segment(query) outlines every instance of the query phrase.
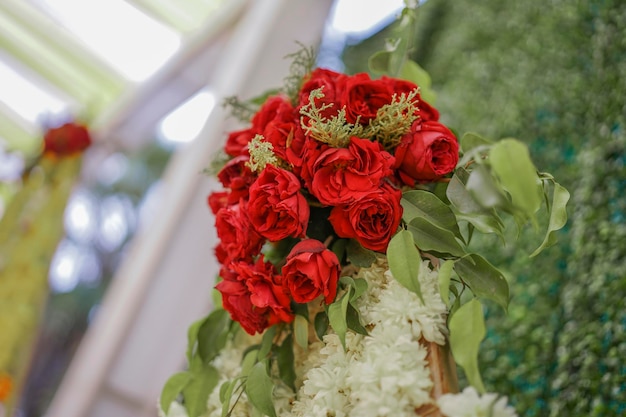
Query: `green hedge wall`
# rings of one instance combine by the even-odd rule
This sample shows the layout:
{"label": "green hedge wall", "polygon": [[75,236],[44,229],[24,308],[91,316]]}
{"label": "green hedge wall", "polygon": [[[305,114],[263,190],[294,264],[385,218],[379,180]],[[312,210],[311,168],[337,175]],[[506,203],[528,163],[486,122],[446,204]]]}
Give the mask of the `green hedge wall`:
{"label": "green hedge wall", "polygon": [[[559,244],[530,261],[528,255],[541,239],[535,236],[525,238],[503,248],[496,239],[479,242],[495,264],[509,271],[512,298],[508,316],[494,308],[487,311],[489,334],[482,346],[480,362],[487,389],[508,395],[521,416],[626,416],[626,30],[626,2],[618,0],[532,0],[518,1],[486,0],[427,0],[420,10],[420,30],[414,58],[431,74],[443,120],[460,132],[475,131],[494,139],[511,136],[527,142],[537,166],[552,173],[572,194],[569,210],[570,221],[560,236]],[[345,51],[348,73],[363,68],[363,57],[383,44],[385,32]]]}

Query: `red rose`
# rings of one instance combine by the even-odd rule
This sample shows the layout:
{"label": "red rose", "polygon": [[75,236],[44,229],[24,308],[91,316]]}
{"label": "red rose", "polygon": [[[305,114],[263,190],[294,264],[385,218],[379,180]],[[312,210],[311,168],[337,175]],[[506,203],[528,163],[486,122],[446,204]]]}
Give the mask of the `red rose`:
{"label": "red rose", "polygon": [[249,202],[247,210],[250,221],[258,233],[272,241],[277,241],[290,236],[295,237],[304,237],[309,217],[309,207],[305,198],[300,192],[300,184],[298,178],[290,172],[268,164],[250,188]]}
{"label": "red rose", "polygon": [[299,124],[295,128],[292,136],[287,139],[286,145],[285,158],[287,162],[291,164],[294,173],[299,177],[303,163],[304,152],[307,146],[307,142],[312,141],[322,143],[305,135],[303,130]]}
{"label": "red rose", "polygon": [[310,93],[314,90],[322,88],[323,98],[314,100],[316,107],[320,108],[328,104],[333,104],[321,112],[322,116],[328,119],[337,114],[341,108],[338,103],[345,81],[348,77],[344,74],[321,68],[317,68],[306,77],[299,93],[299,108],[309,103]]}
{"label": "red rose", "polygon": [[275,154],[283,160],[287,160],[287,147],[294,138],[295,135],[303,135],[300,125],[300,121],[295,111],[288,102],[284,101],[281,105],[276,113],[275,118],[265,125],[262,131],[265,140],[273,145],[273,150]]}
{"label": "red rose", "polygon": [[209,207],[215,216],[220,209],[228,206],[228,200],[229,192],[225,191],[221,191],[217,192],[213,192],[208,196],[207,201]]}
{"label": "red rose", "polygon": [[72,123],[66,123],[61,126],[49,129],[44,136],[44,152],[59,155],[70,155],[78,153],[90,146],[91,140],[88,130],[83,126]]}
{"label": "red rose", "polygon": [[[404,93],[406,96],[418,87],[417,85],[409,81],[383,76],[381,80],[389,85],[393,92],[399,96]],[[439,112],[427,102],[423,100],[419,93],[416,98],[417,100],[418,113],[421,122],[430,121],[437,121],[439,118]]]}
{"label": "red rose", "polygon": [[420,117],[419,122],[435,121],[439,121],[439,114],[438,110],[425,101],[421,97],[418,105],[419,111],[419,115]]}
{"label": "red rose", "polygon": [[[324,143],[309,137],[305,137],[300,156],[293,157],[293,160],[297,162],[299,157],[300,166],[296,169],[294,169],[299,175],[305,186],[309,191],[312,189],[312,185],[314,169],[314,165],[320,155],[325,151],[331,147]],[[295,162],[293,167],[296,167]]]}
{"label": "red rose", "polygon": [[[250,141],[258,134],[263,135],[268,132],[264,132],[265,128],[272,122],[278,120],[281,124],[290,119],[294,124],[299,123],[297,114],[287,99],[281,96],[274,96],[267,99],[251,120],[252,125],[248,128],[231,132],[228,136],[228,138],[224,147],[224,151],[230,156],[235,157],[242,155],[248,155],[247,148]],[[284,131],[284,126],[280,126],[281,131]],[[272,132],[273,136],[276,133]]]}
{"label": "red rose", "polygon": [[322,295],[326,304],[332,303],[337,293],[337,285],[341,270],[338,258],[334,253],[326,248],[322,242],[314,239],[306,239],[295,245],[286,259],[286,264],[282,267],[283,285],[296,303],[307,303]]}
{"label": "red rose", "polygon": [[313,175],[311,192],[322,204],[329,205],[347,204],[380,187],[382,179],[392,174],[391,166],[395,163],[393,156],[384,150],[380,143],[356,137],[351,137],[347,148],[329,148],[319,155],[313,166]]}
{"label": "red rose", "polygon": [[242,198],[247,199],[249,187],[255,181],[256,176],[246,164],[249,160],[249,156],[241,155],[230,160],[226,164],[217,175],[218,178],[223,185],[231,190],[230,194],[228,196],[228,204],[235,204]]}
{"label": "red rose", "polygon": [[258,132],[262,132],[268,124],[277,118],[284,118],[286,112],[289,116],[293,115],[293,108],[287,98],[281,95],[276,95],[267,98],[255,115],[252,117],[252,128]]}
{"label": "red rose", "polygon": [[395,166],[402,181],[409,185],[413,185],[417,181],[430,181],[441,177],[453,171],[458,161],[459,156],[457,139],[451,131],[441,123],[433,121],[421,123],[418,121],[413,124],[411,131],[404,136],[395,150],[396,161]]}
{"label": "red rose", "polygon": [[215,224],[220,242],[215,250],[219,262],[225,264],[234,260],[250,260],[259,253],[265,240],[256,232],[245,214],[246,208],[242,200],[240,204],[229,206],[222,208],[217,212],[216,217]]}
{"label": "red rose", "polygon": [[246,129],[240,130],[229,133],[224,149],[225,153],[232,157],[236,157],[242,155],[248,155],[248,149],[247,151],[248,144],[255,136],[259,132],[255,132],[251,127]]}
{"label": "red rose", "polygon": [[246,332],[250,334],[260,333],[268,327],[279,322],[290,322],[294,319],[290,309],[290,299],[281,284],[281,277],[276,274],[272,264],[264,261],[262,255],[254,265],[244,262],[234,262],[229,264],[227,268],[222,268],[221,275],[223,279],[216,287],[222,294],[223,306],[230,314],[233,320],[239,322]]}
{"label": "red rose", "polygon": [[375,118],[379,109],[385,105],[391,103],[393,92],[388,83],[378,80],[371,80],[369,76],[365,73],[360,73],[348,78],[345,83],[345,88],[342,97],[342,104],[346,109],[346,120],[350,123],[356,123],[357,118],[360,116],[359,123],[363,125],[368,125],[369,121]]}
{"label": "red rose", "polygon": [[402,195],[401,191],[384,182],[382,187],[347,205],[337,206],[332,209],[329,219],[338,236],[346,238],[355,238],[364,248],[384,253],[391,238],[395,233],[399,225],[403,211],[400,202]]}

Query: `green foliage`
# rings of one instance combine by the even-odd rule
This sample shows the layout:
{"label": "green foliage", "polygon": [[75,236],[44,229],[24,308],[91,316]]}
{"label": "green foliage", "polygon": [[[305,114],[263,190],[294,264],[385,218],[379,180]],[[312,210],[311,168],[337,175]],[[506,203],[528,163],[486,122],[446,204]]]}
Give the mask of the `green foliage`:
{"label": "green foliage", "polygon": [[299,43],[300,47],[299,50],[286,56],[285,58],[291,61],[289,74],[283,81],[284,87],[284,91],[293,103],[297,102],[298,94],[304,81],[304,76],[311,72],[314,68],[317,54],[313,47],[307,47]]}
{"label": "green foliage", "polygon": [[479,392],[486,392],[480,374],[478,363],[478,356],[480,344],[486,335],[486,331],[482,308],[482,304],[475,298],[460,307],[449,319],[450,339],[450,346],[455,360],[458,365],[462,367],[471,385],[475,387]]}
{"label": "green foliage", "polygon": [[188,330],[188,342],[187,355],[189,371],[176,373],[169,378],[162,390],[159,403],[162,410],[167,411],[174,400],[181,396],[185,407],[190,417],[198,417],[206,411],[208,397],[219,381],[219,375],[212,362],[226,343],[233,330],[232,322],[224,309],[216,309],[206,317],[193,323]]}
{"label": "green foliage", "polygon": [[481,256],[476,254],[472,254],[468,256],[460,259],[454,264],[454,269],[464,283],[468,285],[476,297],[491,300],[497,302],[505,311],[509,303],[509,287],[505,278],[501,272]]}
{"label": "green foliage", "polygon": [[405,287],[419,296],[423,300],[420,283],[418,279],[421,260],[421,257],[414,243],[412,234],[408,231],[404,230],[400,230],[392,238],[388,245],[387,256],[390,270],[394,278]]}
{"label": "green foliage", "polygon": [[265,169],[266,165],[277,165],[278,160],[273,151],[273,145],[269,142],[264,141],[263,135],[257,135],[249,142],[248,147],[250,158],[246,164],[250,169],[251,171],[259,173]]}
{"label": "green foliage", "polygon": [[267,371],[268,365],[265,360],[262,362],[258,362],[251,370],[245,386],[245,391],[250,402],[257,410],[270,417],[276,417],[276,413],[272,399],[272,393],[274,385]]}
{"label": "green foliage", "polygon": [[[556,235],[559,243],[529,262],[527,254],[536,249],[535,236],[523,236],[517,241],[509,241],[504,249],[498,240],[475,236],[472,242],[474,251],[490,254],[490,261],[507,269],[512,298],[507,316],[487,305],[487,327],[490,331],[482,346],[480,358],[486,387],[509,396],[521,416],[577,415],[594,416],[621,416],[626,410],[625,366],[618,358],[626,354],[626,322],[622,306],[626,285],[626,203],[624,162],[626,125],[623,93],[626,89],[626,3],[615,0],[599,2],[594,0],[543,2],[538,0],[503,2],[496,0],[428,0],[419,10],[415,58],[430,74],[438,96],[437,106],[446,122],[461,131],[477,130],[489,137],[517,137],[527,143],[535,165],[552,172],[573,195],[569,208],[571,223],[556,233],[551,228],[563,224],[565,192],[540,176],[553,210],[541,248],[549,247]],[[468,175],[457,170],[448,187],[448,195],[458,219],[464,219],[477,229],[503,236],[505,220],[459,196],[467,193]],[[347,52],[351,57],[368,54],[362,48],[377,49],[386,33]],[[463,152],[488,144],[475,137],[461,138]]]}

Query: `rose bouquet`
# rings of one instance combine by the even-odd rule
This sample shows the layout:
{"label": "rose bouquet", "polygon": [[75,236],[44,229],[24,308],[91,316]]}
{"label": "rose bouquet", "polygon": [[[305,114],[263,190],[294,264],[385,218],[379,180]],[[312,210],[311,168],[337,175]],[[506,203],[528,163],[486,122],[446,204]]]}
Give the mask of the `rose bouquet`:
{"label": "rose bouquet", "polygon": [[[314,54],[306,48],[293,56],[292,70],[282,89],[246,102],[231,97],[228,102],[247,126],[228,135],[216,174],[224,188],[208,196],[219,239],[215,254],[221,266],[216,304],[221,306],[189,329],[188,370],[173,375],[164,387],[159,404],[164,415],[206,415],[335,415],[457,415],[468,404],[477,411],[505,416],[515,413],[494,395],[485,394],[477,363],[478,346],[485,334],[481,303],[490,300],[506,308],[509,297],[507,283],[502,273],[479,254],[470,252],[469,242],[475,232],[504,236],[503,213],[513,218],[520,227],[529,222],[538,225],[536,214],[545,202],[548,221],[547,233],[536,253],[553,243],[555,231],[565,225],[568,194],[549,174],[537,172],[523,143],[510,139],[492,142],[475,134],[466,134],[460,139],[439,120],[439,112],[423,98],[429,87],[416,63],[403,59],[398,76],[347,75],[314,66]],[[450,350],[472,386],[456,396],[456,373],[446,360]],[[383,52],[391,69],[406,52],[396,46]]]}

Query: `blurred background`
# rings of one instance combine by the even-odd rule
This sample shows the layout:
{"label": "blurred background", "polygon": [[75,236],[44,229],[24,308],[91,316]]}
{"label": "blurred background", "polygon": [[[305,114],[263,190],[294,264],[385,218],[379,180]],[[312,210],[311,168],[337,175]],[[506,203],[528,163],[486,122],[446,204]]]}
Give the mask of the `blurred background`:
{"label": "blurred background", "polygon": [[[350,73],[367,71],[367,57],[382,48],[403,1],[325,0],[181,0],[3,0],[0,4],[0,214],[21,188],[23,171],[40,151],[43,129],[74,117],[88,124],[96,142],[84,156],[83,169],[63,215],[65,234],[51,261],[48,277],[50,292],[18,416],[153,416],[164,379],[183,365],[187,326],[211,308],[210,293],[215,273],[212,251],[215,237],[205,198],[216,183],[201,172],[234,125],[220,104],[225,96],[236,94],[246,99],[281,83],[290,62],[283,57],[299,48],[295,41],[319,46],[318,65]],[[529,144],[536,165],[550,172],[572,193],[568,225],[561,233],[559,244],[531,261],[528,257],[537,241],[521,239],[503,247],[498,239],[476,242],[491,254],[490,261],[508,272],[512,298],[507,316],[495,308],[487,311],[489,333],[481,351],[480,364],[487,389],[507,395],[521,416],[620,416],[626,414],[626,135],[626,3],[616,0],[502,2],[498,0],[427,0],[420,6],[418,36],[413,58],[430,73],[443,121],[458,132],[475,131],[493,139],[515,137]]]}

